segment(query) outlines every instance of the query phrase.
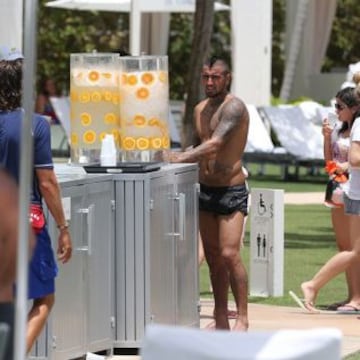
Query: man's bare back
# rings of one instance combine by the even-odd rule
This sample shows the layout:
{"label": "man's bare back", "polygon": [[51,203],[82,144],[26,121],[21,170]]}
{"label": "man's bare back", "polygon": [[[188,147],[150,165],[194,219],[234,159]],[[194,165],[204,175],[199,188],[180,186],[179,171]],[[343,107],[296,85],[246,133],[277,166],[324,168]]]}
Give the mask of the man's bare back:
{"label": "man's bare back", "polygon": [[246,144],[249,122],[249,116],[245,105],[241,100],[230,94],[229,94],[220,102],[215,102],[211,99],[207,99],[199,103],[195,110],[195,126],[199,143],[202,144],[211,138],[216,138],[221,142],[215,153],[199,161],[199,177],[200,183],[210,186],[231,186],[245,183],[245,175],[242,171],[242,167],[241,158]]}

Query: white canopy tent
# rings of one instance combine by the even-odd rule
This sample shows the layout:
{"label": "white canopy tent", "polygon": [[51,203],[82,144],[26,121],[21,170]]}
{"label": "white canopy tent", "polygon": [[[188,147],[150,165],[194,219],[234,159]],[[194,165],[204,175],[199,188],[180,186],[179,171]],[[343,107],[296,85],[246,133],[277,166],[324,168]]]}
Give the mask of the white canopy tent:
{"label": "white canopy tent", "polygon": [[[232,91],[237,95],[243,98],[246,102],[258,105],[266,105],[270,103],[271,83],[271,38],[272,16],[272,0],[254,0],[250,2],[246,0],[232,0],[231,5],[233,78]],[[56,0],[47,3],[47,6],[67,9],[130,12],[130,53],[136,55],[142,52],[161,55],[166,54],[168,40],[169,18],[169,12],[195,12],[195,0],[170,1],[166,0],[77,0]],[[215,11],[230,10],[228,6],[215,1]]]}
{"label": "white canopy tent", "polygon": [[[101,11],[122,12],[130,12],[132,9],[132,0],[56,0],[47,2],[46,6],[65,9]],[[141,12],[194,12],[195,8],[195,1],[191,0],[159,0],[151,1],[150,0],[140,1]],[[228,6],[220,2],[215,2],[215,11],[225,10],[229,10]]]}
{"label": "white canopy tent", "polygon": [[[146,0],[55,0],[45,4],[49,7],[78,10],[106,11],[119,12],[126,12],[130,13],[130,53],[133,55],[140,55],[144,50],[141,46],[141,40],[147,32],[142,31],[142,13],[150,13],[156,17],[150,21],[153,26],[151,28],[153,33],[150,39],[150,44],[152,41],[152,46],[151,50],[159,50],[151,53],[161,55],[166,53],[169,28],[169,13],[186,13],[195,11],[195,0],[154,0],[150,1]],[[215,11],[226,10],[230,10],[229,6],[216,1],[214,5]],[[147,43],[149,45],[149,37]],[[161,49],[159,44],[162,44]]]}
{"label": "white canopy tent", "polygon": [[23,40],[22,42],[23,30],[23,0],[0,0],[0,22],[1,26],[0,37],[0,44],[5,44],[16,47],[20,49],[22,48]]}

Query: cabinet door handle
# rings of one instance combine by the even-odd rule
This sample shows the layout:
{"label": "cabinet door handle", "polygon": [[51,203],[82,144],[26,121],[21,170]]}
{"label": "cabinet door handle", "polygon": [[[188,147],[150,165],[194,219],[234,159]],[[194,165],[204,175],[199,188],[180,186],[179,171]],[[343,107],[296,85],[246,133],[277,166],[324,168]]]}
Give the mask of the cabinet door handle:
{"label": "cabinet door handle", "polygon": [[81,231],[82,237],[82,242],[81,246],[77,247],[76,250],[78,251],[87,252],[89,256],[90,254],[91,256],[92,237],[93,221],[93,210],[95,205],[93,204],[86,208],[81,208],[77,210],[77,213],[86,216],[86,243],[84,240],[84,231]]}
{"label": "cabinet door handle", "polygon": [[175,200],[178,202],[178,207],[179,213],[178,211],[179,216],[178,221],[178,233],[173,234],[179,236],[179,240],[185,240],[185,235],[186,231],[185,227],[186,227],[185,221],[186,211],[186,200],[185,193],[180,193],[175,196]]}
{"label": "cabinet door handle", "polygon": [[93,239],[94,225],[93,227],[94,217],[94,211],[95,205],[93,204],[91,204],[88,209],[87,218],[87,229],[88,249],[88,255],[90,256],[92,252]]}

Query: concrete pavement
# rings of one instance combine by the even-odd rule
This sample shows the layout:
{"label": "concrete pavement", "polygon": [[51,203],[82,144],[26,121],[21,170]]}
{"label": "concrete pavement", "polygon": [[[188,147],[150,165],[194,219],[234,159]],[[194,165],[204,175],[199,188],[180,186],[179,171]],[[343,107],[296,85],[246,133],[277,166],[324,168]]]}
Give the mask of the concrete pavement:
{"label": "concrete pavement", "polygon": [[[343,333],[342,346],[342,357],[359,352],[359,360],[360,358],[360,318],[360,314],[338,314],[335,312],[323,312],[319,314],[310,314],[297,307],[290,307],[255,304],[249,303],[249,312],[250,332],[261,331],[274,331],[288,329],[309,329],[323,327],[334,327],[339,329]],[[324,192],[316,192],[314,193],[285,193],[284,200],[284,204],[322,204],[324,199]],[[200,328],[203,329],[212,322],[213,303],[213,299],[201,299]],[[113,359],[122,360],[139,360],[140,356],[114,356]],[[235,309],[235,305],[230,302],[230,308]],[[231,325],[235,320],[230,320]]]}
{"label": "concrete pavement", "polygon": [[[343,333],[342,344],[342,357],[359,352],[360,359],[360,324],[359,315],[336,314],[336,312],[325,311],[318,314],[314,314],[308,313],[297,307],[275,306],[249,303],[249,321],[250,323],[249,332],[264,331],[273,331],[291,329],[303,330],[308,329],[328,327],[339,329]],[[213,299],[201,299],[200,329],[203,329],[213,321],[212,315],[213,311]],[[140,356],[127,356],[114,356],[112,360],[140,360]],[[235,303],[230,303],[230,308],[235,309]],[[230,320],[230,325],[234,324],[234,320]]]}

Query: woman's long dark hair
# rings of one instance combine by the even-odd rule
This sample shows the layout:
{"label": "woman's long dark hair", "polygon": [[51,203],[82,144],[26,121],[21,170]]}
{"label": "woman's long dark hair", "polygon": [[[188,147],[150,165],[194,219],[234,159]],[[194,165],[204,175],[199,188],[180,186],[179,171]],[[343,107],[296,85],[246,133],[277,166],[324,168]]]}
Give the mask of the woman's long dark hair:
{"label": "woman's long dark hair", "polygon": [[[359,100],[354,92],[354,87],[346,87],[338,91],[338,92],[335,97],[342,101],[346,106],[350,108],[359,105]],[[354,117],[349,125],[349,122],[343,121],[341,126],[338,132],[339,134],[343,133],[350,128],[355,117]]]}

